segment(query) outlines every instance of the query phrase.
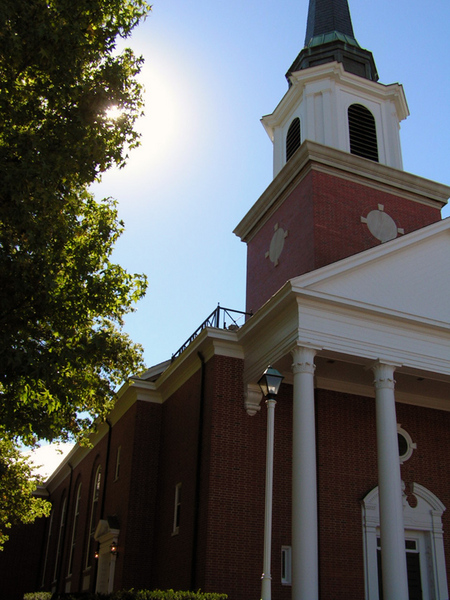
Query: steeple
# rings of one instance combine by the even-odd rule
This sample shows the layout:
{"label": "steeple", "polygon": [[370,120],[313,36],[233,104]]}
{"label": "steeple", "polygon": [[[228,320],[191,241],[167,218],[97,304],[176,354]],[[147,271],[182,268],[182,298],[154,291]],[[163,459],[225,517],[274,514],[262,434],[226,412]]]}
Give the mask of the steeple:
{"label": "steeple", "polygon": [[336,40],[339,33],[346,37],[349,43],[358,46],[354,36],[350,13],[347,0],[311,0],[309,6],[307,27],[305,39],[305,47],[309,46],[313,42],[313,38],[327,34],[334,35]]}
{"label": "steeple", "polygon": [[336,61],[342,63],[346,71],[373,81],[378,81],[378,75],[372,53],[360,47],[354,35],[349,8],[347,0],[310,0],[304,49],[300,53],[290,68],[286,76],[288,79],[293,72],[326,63]]}

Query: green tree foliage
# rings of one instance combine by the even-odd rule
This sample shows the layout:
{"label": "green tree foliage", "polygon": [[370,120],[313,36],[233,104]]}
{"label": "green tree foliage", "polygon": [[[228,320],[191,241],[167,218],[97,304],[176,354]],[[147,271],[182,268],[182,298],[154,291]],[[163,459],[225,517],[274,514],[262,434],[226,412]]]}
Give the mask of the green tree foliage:
{"label": "green tree foliage", "polygon": [[37,481],[33,475],[31,466],[14,444],[6,438],[2,438],[0,442],[0,550],[3,550],[4,544],[8,538],[7,531],[14,522],[20,521],[24,523],[32,523],[35,518],[48,515],[51,507],[50,503],[34,495]]}
{"label": "green tree foliage", "polygon": [[[141,367],[141,349],[122,332],[123,317],[145,293],[146,279],[141,275],[131,275],[110,260],[113,247],[123,228],[112,200],[95,201],[88,188],[108,167],[125,165],[128,150],[139,143],[133,124],[142,111],[141,87],[136,78],[142,62],[130,49],[116,51],[117,40],[126,37],[151,8],[144,0],[3,0],[0,4],[0,423],[2,437],[12,445],[19,439],[29,444],[35,439],[82,438],[95,420],[110,411],[118,384]],[[109,116],[111,106],[120,109],[120,116],[114,119]]]}

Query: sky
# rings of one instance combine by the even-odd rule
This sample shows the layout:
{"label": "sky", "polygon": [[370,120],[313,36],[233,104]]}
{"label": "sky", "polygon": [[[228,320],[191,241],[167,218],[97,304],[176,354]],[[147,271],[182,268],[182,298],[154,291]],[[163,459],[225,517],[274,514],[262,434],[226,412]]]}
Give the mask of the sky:
{"label": "sky", "polygon": [[[142,136],[140,149],[134,150],[125,169],[109,171],[94,191],[97,198],[112,196],[118,201],[119,215],[125,224],[125,231],[117,243],[112,259],[132,273],[146,273],[149,283],[146,298],[138,303],[136,312],[126,317],[125,330],[135,342],[142,344],[147,367],[169,359],[219,303],[226,308],[245,310],[246,247],[232,231],[272,180],[272,144],[259,119],[272,112],[288,89],[284,74],[303,47],[309,0],[190,0],[154,0],[152,12],[126,43],[146,59],[140,78],[145,87],[145,115],[137,124]],[[349,0],[354,32],[360,46],[373,52],[381,83],[403,83],[411,115],[400,126],[404,170],[450,186],[450,35],[450,0],[376,0]],[[450,216],[449,206],[442,215]]]}

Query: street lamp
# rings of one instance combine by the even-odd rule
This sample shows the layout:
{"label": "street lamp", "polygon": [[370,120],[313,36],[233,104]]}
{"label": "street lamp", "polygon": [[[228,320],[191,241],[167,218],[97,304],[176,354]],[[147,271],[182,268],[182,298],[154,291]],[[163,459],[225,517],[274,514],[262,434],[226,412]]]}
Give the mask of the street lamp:
{"label": "street lamp", "polygon": [[277,370],[269,366],[263,374],[258,383],[266,400],[267,412],[266,468],[264,540],[264,549],[261,600],[271,600],[271,548],[272,514],[273,478],[274,431],[274,414],[277,396],[283,377]]}

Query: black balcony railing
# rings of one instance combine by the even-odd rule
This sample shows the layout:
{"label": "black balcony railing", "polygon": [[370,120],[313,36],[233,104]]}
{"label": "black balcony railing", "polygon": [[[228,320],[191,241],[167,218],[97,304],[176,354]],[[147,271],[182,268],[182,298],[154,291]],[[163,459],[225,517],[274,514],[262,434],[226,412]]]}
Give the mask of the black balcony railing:
{"label": "black balcony railing", "polygon": [[221,329],[236,330],[243,324],[245,317],[252,316],[252,313],[235,310],[222,307],[218,304],[217,308],[210,314],[188,339],[172,356],[172,362],[176,359],[191,343],[201,332],[204,329],[208,327]]}

